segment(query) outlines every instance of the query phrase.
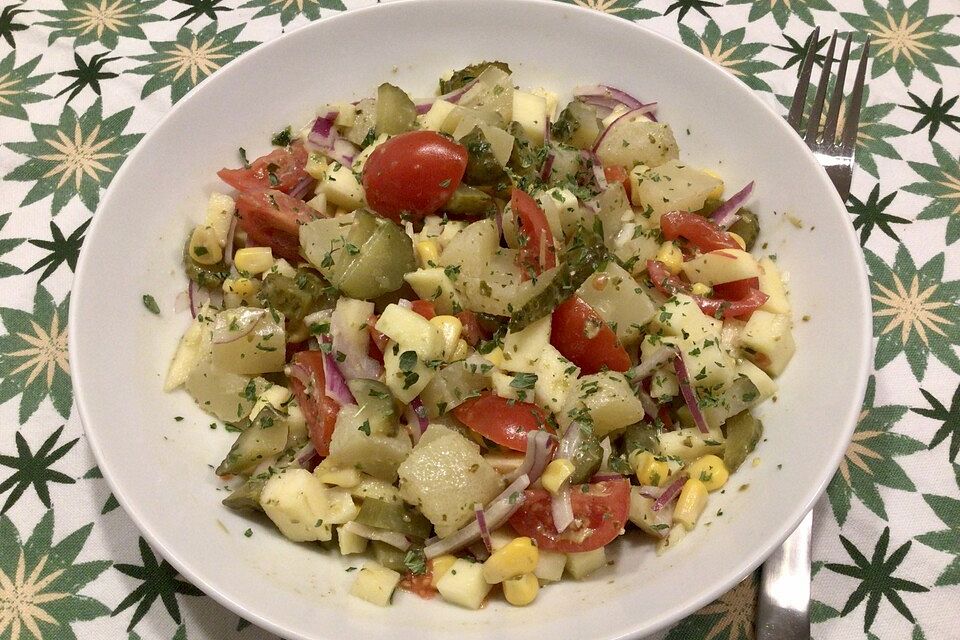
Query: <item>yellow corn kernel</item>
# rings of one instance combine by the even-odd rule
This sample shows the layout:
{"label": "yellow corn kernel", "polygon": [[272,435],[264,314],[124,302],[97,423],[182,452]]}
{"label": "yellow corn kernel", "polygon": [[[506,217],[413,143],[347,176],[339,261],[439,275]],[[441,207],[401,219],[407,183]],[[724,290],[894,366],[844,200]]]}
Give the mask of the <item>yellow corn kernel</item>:
{"label": "yellow corn kernel", "polygon": [[441,334],[443,343],[443,356],[446,361],[450,361],[457,350],[457,346],[461,336],[463,326],[459,318],[449,315],[439,315],[429,320],[430,324],[434,326]]}
{"label": "yellow corn kernel", "polygon": [[707,169],[703,169],[703,172],[721,181],[721,184],[708,194],[707,198],[717,200],[721,198],[723,194],[724,190],[724,186],[722,177],[714,171]]}
{"label": "yellow corn kernel", "polygon": [[683,256],[680,250],[674,242],[664,242],[661,246],[656,256],[656,260],[662,262],[671,274],[677,275],[680,271],[683,263]]}
{"label": "yellow corn kernel", "polygon": [[543,487],[551,493],[556,494],[559,490],[562,484],[571,476],[575,469],[574,464],[569,459],[561,458],[557,458],[548,465],[541,476],[541,482]]}
{"label": "yellow corn kernel", "polygon": [[698,480],[704,483],[708,491],[714,491],[723,487],[726,483],[729,477],[729,473],[722,459],[715,455],[709,454],[699,458],[687,467],[687,471],[690,477]]}
{"label": "yellow corn kernel", "polygon": [[496,347],[484,356],[488,361],[498,368],[502,368],[505,361],[502,349],[500,347]]}
{"label": "yellow corn kernel", "polygon": [[631,462],[640,483],[644,485],[663,486],[668,483],[671,474],[669,466],[666,461],[658,460],[650,451],[642,451],[631,456]]}
{"label": "yellow corn kernel", "polygon": [[528,537],[518,537],[500,549],[496,550],[483,564],[482,570],[485,581],[489,584],[494,584],[530,573],[535,570],[539,560],[539,551],[532,539]]}
{"label": "yellow corn kernel", "polygon": [[674,509],[673,519],[675,523],[681,524],[687,531],[692,530],[697,520],[706,507],[708,493],[705,483],[695,478],[691,478],[685,482]]}
{"label": "yellow corn kernel", "polygon": [[709,295],[712,288],[702,283],[694,283],[691,288],[691,293],[695,295],[704,296]]}
{"label": "yellow corn kernel", "polygon": [[207,265],[211,265],[220,262],[223,257],[223,253],[214,228],[206,225],[199,225],[194,230],[191,236],[189,247],[189,253],[192,260],[198,264]]}
{"label": "yellow corn kernel", "polygon": [[325,177],[328,166],[326,158],[320,152],[312,152],[308,155],[308,159],[304,169],[310,176],[319,181],[322,181]]}
{"label": "yellow corn kernel", "polygon": [[436,266],[439,260],[439,245],[436,240],[430,239],[421,241],[416,244],[416,252],[421,268],[428,268],[432,266]]}
{"label": "yellow corn kernel", "polygon": [[457,559],[455,556],[448,554],[436,557],[430,561],[431,577],[431,586],[436,589],[438,580],[449,571]]}
{"label": "yellow corn kernel", "polygon": [[528,605],[534,601],[539,591],[540,587],[539,582],[535,575],[528,573],[518,577],[509,579],[503,582],[503,591],[505,599],[512,605],[520,607]]}
{"label": "yellow corn kernel", "polygon": [[449,360],[450,362],[454,362],[466,359],[469,354],[469,344],[462,338],[457,341],[457,346],[453,354]]}
{"label": "yellow corn kernel", "polygon": [[234,262],[238,271],[251,275],[255,275],[263,273],[267,271],[273,266],[274,260],[271,247],[250,247],[239,249],[234,256]]}
{"label": "yellow corn kernel", "polygon": [[233,293],[238,295],[245,299],[250,299],[258,293],[260,286],[260,282],[244,277],[238,278],[229,278],[224,281],[222,288],[225,293]]}
{"label": "yellow corn kernel", "polygon": [[733,232],[728,232],[731,238],[740,245],[741,249],[746,250],[746,244],[744,239],[739,235]]}

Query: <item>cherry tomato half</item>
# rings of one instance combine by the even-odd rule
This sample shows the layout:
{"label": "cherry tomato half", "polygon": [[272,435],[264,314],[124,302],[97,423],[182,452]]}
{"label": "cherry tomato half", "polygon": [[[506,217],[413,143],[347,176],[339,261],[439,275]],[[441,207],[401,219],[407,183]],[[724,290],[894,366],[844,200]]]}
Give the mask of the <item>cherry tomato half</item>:
{"label": "cherry tomato half", "polygon": [[630,484],[627,479],[619,480],[609,480],[587,485],[576,485],[571,488],[571,498],[575,522],[561,534],[556,531],[551,510],[551,496],[545,489],[529,489],[525,491],[525,501],[510,519],[510,524],[519,535],[533,538],[540,549],[565,553],[577,553],[595,550],[606,545],[616,538],[625,525],[629,511]]}
{"label": "cherry tomato half", "polygon": [[[648,260],[647,265],[648,274],[655,287],[665,295],[672,296],[678,293],[684,293],[691,296],[704,314],[716,318],[730,318],[747,316],[766,302],[768,295],[755,288],[750,288],[740,299],[711,298],[690,293],[689,285],[676,276],[671,275],[663,263],[655,260]],[[737,289],[742,289],[742,285],[737,285]]]}
{"label": "cherry tomato half", "polygon": [[545,214],[535,199],[520,189],[514,187],[511,193],[511,207],[518,220],[523,239],[519,251],[517,261],[522,270],[522,278],[526,280],[545,271],[556,267],[557,263],[556,253],[553,236]]}
{"label": "cherry tomato half", "polygon": [[420,219],[439,210],[449,199],[459,185],[466,169],[468,153],[466,148],[437,133],[430,131],[415,131],[396,135],[374,149],[364,167],[362,181],[368,206],[378,214],[399,223],[402,216],[412,219]]}
{"label": "cherry tomato half", "polygon": [[720,249],[741,249],[740,245],[724,230],[710,220],[697,214],[683,211],[672,211],[662,215],[660,219],[660,226],[663,237],[667,240],[673,240],[682,236],[703,253]]}
{"label": "cherry tomato half", "polygon": [[242,192],[236,200],[239,227],[246,232],[251,244],[272,247],[274,255],[295,263],[301,263],[299,235],[299,224],[307,222],[321,216],[318,212],[304,202],[277,190],[254,192]]}
{"label": "cherry tomato half", "polygon": [[308,388],[298,377],[290,377],[292,390],[304,415],[308,427],[310,438],[317,452],[322,456],[329,456],[329,448],[340,407],[334,400],[325,395],[325,378],[323,368],[323,354],[318,351],[301,351],[294,355],[291,364],[302,368],[310,377],[311,383]]}
{"label": "cherry tomato half", "polygon": [[310,177],[305,171],[308,154],[302,143],[298,142],[287,148],[278,148],[252,162],[249,167],[233,169],[223,168],[218,172],[218,176],[229,185],[241,192],[252,192],[273,189],[288,193],[305,177]]}
{"label": "cherry tomato half", "polygon": [[547,423],[547,414],[538,406],[531,403],[510,400],[497,396],[490,392],[485,392],[479,396],[466,400],[451,411],[457,419],[473,431],[498,444],[516,451],[527,451],[527,432],[540,429],[554,431]]}
{"label": "cherry tomato half", "polygon": [[577,296],[573,296],[555,309],[552,316],[550,342],[566,358],[581,368],[582,373],[588,375],[606,369],[623,372],[630,368],[631,364],[629,356],[617,338],[615,333],[602,319],[590,305]]}

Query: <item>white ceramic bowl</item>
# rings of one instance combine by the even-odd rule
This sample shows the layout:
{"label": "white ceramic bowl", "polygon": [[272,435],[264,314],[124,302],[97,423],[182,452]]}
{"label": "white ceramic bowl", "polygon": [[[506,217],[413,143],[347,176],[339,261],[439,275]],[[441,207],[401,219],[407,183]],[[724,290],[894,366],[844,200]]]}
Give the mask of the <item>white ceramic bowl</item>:
{"label": "white ceramic bowl", "polygon": [[[661,629],[718,596],[762,562],[813,505],[834,472],[854,427],[866,380],[870,338],[867,279],[859,248],[840,199],[798,137],[745,86],[687,48],[620,19],[557,2],[425,0],[353,11],[306,26],[258,48],[222,69],[176,106],[125,162],[95,216],[77,270],[69,328],[74,387],[89,442],[116,497],[155,548],[194,584],[247,619],[288,638],[488,638],[493,627],[501,640],[538,637],[607,639],[635,637]],[[567,581],[544,589],[531,608],[512,608],[497,599],[476,613],[401,592],[390,608],[380,609],[347,595],[356,561],[282,539],[267,522],[244,518],[219,504],[224,495],[209,465],[221,460],[233,436],[207,428],[210,421],[183,392],[166,395],[160,390],[166,366],[189,316],[174,313],[173,300],[186,285],[179,264],[182,239],[213,189],[222,189],[214,171],[237,162],[237,148],[244,145],[253,157],[268,148],[269,134],[287,124],[305,122],[322,102],[367,96],[386,78],[417,95],[429,95],[443,70],[494,57],[511,63],[520,86],[543,85],[568,94],[576,84],[610,83],[660,105],[659,116],[674,127],[684,160],[719,170],[732,190],[754,178],[758,184],[751,205],[760,214],[765,245],[789,274],[795,319],[809,314],[809,322],[796,322],[797,355],[780,381],[778,401],[762,409],[767,434],[756,453],[760,465],[746,464],[733,478],[725,495],[714,495],[700,525],[676,550],[658,558],[638,534],[624,537],[609,554],[614,563],[584,582]],[[142,308],[141,294],[154,294],[164,312],[159,319]],[[787,222],[784,211],[805,221],[802,232]]]}

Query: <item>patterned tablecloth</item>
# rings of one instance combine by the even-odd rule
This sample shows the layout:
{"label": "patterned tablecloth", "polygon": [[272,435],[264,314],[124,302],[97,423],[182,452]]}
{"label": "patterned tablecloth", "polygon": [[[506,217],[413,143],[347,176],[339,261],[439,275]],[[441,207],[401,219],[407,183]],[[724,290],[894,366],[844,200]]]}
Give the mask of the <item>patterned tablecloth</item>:
{"label": "patterned tablecloth", "polygon": [[[250,640],[271,637],[208,599],[152,551],[110,494],[86,445],[72,397],[66,331],[73,268],[94,210],[125,156],[172,105],[230,59],[305,23],[371,2],[331,0],[30,0],[0,3],[0,447],[0,640],[89,638]],[[815,25],[873,38],[871,77],[857,150],[859,166],[847,206],[870,270],[876,353],[870,383],[854,438],[816,513],[814,538],[813,633],[817,639],[946,640],[960,638],[960,357],[960,162],[960,21],[958,0],[773,0],[575,0],[581,4],[639,22],[704,54],[748,85],[783,113],[794,87],[802,48]],[[671,640],[751,638],[757,579],[752,576],[720,599],[657,637]]]}

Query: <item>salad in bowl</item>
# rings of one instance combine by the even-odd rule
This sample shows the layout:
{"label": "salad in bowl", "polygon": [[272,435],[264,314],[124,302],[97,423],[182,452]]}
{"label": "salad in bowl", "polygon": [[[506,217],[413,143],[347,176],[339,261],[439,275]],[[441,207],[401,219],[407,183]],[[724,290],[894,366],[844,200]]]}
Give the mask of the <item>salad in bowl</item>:
{"label": "salad in bowl", "polygon": [[762,256],[759,217],[746,207],[753,183],[728,193],[720,174],[683,162],[670,124],[657,120],[656,107],[610,86],[578,87],[564,106],[549,89],[515,87],[508,64],[483,61],[442,77],[437,98],[415,99],[388,82],[364,100],[325,105],[303,130],[284,129],[273,136],[274,151],[251,161],[242,148],[236,164],[217,173],[227,188],[210,196],[204,220],[188,233],[182,254],[193,318],[169,366],[164,389],[183,390],[238,437],[215,472],[234,483],[225,507],[263,513],[288,539],[367,558],[350,591],[373,604],[388,605],[397,586],[476,610],[498,586],[507,602],[521,607],[534,601],[541,586],[566,578],[583,579],[607,562],[605,549],[622,535],[642,537],[663,552],[678,545],[762,438],[763,426],[750,411],[778,393],[775,381],[795,353],[789,299],[774,256]]}

